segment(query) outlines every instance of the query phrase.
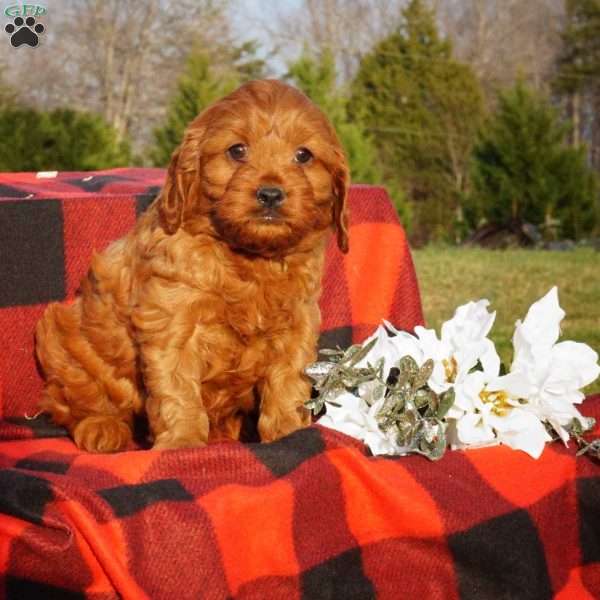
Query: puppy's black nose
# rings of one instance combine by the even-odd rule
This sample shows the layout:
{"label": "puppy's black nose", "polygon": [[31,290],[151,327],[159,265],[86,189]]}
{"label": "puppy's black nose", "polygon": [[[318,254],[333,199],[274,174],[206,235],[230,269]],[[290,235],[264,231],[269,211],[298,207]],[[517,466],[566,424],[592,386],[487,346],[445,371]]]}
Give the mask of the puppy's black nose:
{"label": "puppy's black nose", "polygon": [[259,204],[266,208],[275,208],[283,202],[285,195],[283,189],[276,187],[259,187],[256,194]]}

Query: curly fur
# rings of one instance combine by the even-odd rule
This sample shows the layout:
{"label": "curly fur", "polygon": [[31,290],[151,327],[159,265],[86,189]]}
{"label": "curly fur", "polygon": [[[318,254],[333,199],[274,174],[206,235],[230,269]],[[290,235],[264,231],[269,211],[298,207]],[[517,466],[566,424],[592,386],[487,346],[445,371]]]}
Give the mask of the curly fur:
{"label": "curly fur", "polygon": [[[336,228],[340,249],[347,251],[346,193],[349,181],[346,160],[335,133],[322,112],[297,90],[275,80],[249,82],[199,115],[187,129],[182,143],[173,155],[163,190],[131,232],[94,257],[73,304],[50,304],[36,328],[37,355],[47,380],[41,404],[57,423],[67,427],[79,448],[105,453],[125,448],[132,438],[133,415],[146,411],[156,449],[199,446],[214,440],[239,439],[242,419],[259,402],[258,432],[262,441],[272,441],[310,422],[303,405],[311,389],[302,369],[314,359],[320,319],[318,302],[327,230]],[[261,221],[255,191],[262,185],[277,185],[287,193],[277,221]],[[246,162],[233,161],[226,149],[241,142],[249,148]],[[293,161],[298,147],[308,147],[315,158],[305,165]]]}

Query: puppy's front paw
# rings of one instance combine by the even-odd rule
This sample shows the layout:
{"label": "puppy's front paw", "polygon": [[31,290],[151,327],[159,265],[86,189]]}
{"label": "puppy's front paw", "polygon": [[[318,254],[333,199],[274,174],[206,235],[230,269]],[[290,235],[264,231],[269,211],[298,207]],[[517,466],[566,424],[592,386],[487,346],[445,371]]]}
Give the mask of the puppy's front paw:
{"label": "puppy's front paw", "polygon": [[303,407],[298,407],[297,409],[288,413],[280,413],[272,414],[262,413],[259,418],[258,427],[261,442],[269,442],[277,440],[293,432],[310,424],[310,412]]}
{"label": "puppy's front paw", "polygon": [[199,438],[193,438],[187,437],[185,438],[173,436],[170,432],[164,432],[157,437],[153,445],[153,450],[167,450],[202,447],[206,445],[206,441]]}

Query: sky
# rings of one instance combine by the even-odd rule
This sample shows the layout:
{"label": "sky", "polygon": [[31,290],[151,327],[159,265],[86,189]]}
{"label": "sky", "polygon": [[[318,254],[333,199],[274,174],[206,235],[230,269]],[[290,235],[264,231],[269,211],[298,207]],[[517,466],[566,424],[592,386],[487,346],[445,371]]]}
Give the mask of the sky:
{"label": "sky", "polygon": [[[232,24],[241,42],[251,39],[259,42],[259,55],[266,60],[274,75],[282,75],[285,71],[285,61],[277,55],[272,56],[275,44],[267,28],[276,26],[279,17],[288,14],[300,5],[302,0],[230,0],[229,12]],[[75,4],[78,0],[27,0],[23,2],[19,0],[0,0],[0,33],[4,34],[4,26],[12,20],[4,14],[5,8],[20,4],[40,5],[47,8],[48,13],[42,18],[50,34],[52,25],[52,15],[68,4]],[[125,2],[135,2],[135,0],[121,0]]]}
{"label": "sky", "polygon": [[260,45],[259,55],[263,58],[267,59],[267,63],[273,71],[273,75],[279,76],[286,72],[285,60],[278,53],[274,56],[268,56],[275,48],[276,44],[281,44],[280,40],[274,41],[265,25],[275,27],[278,19],[292,12],[301,4],[301,0],[278,0],[271,2],[264,0],[233,0],[231,10],[232,22],[241,40],[253,39],[258,41]]}

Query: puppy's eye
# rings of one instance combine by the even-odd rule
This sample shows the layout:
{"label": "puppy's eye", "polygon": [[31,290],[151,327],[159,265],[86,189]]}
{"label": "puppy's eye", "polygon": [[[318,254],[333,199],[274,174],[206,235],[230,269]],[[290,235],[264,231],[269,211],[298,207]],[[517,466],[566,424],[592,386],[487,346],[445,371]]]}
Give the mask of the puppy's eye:
{"label": "puppy's eye", "polygon": [[313,158],[313,154],[305,147],[301,147],[296,150],[295,154],[294,161],[301,164],[305,164],[309,162]]}
{"label": "puppy's eye", "polygon": [[232,159],[240,162],[244,161],[247,157],[248,151],[248,147],[243,144],[235,144],[228,149],[227,152]]}

